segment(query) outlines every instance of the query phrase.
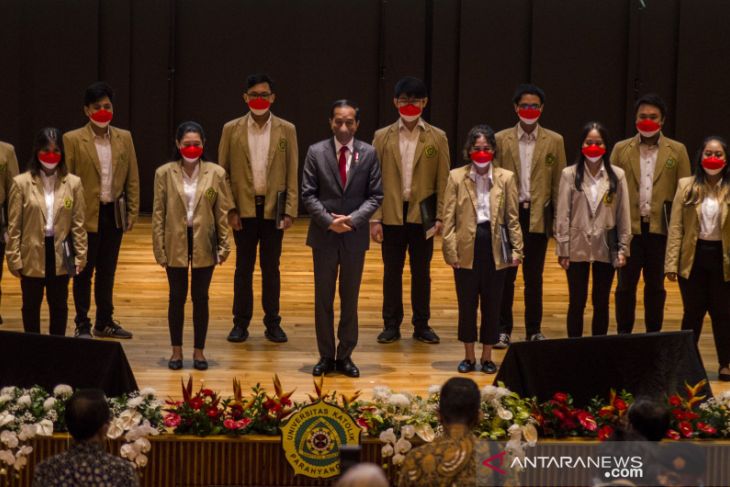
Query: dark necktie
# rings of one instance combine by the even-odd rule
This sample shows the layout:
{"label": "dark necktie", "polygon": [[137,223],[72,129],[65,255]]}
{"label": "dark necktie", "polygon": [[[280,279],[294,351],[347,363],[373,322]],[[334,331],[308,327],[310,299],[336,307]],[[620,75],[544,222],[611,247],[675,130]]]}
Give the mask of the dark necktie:
{"label": "dark necktie", "polygon": [[346,186],[347,176],[347,150],[348,150],[347,146],[342,146],[340,150],[338,163],[340,176],[343,188]]}

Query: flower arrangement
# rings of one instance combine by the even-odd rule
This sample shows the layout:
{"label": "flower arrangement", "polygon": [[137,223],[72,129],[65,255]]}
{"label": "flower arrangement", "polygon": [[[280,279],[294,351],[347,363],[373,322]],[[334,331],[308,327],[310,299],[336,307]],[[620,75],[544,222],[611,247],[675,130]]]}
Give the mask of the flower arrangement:
{"label": "flower arrangement", "polygon": [[588,411],[584,409],[576,408],[573,403],[573,399],[571,395],[563,392],[556,392],[551,399],[539,405],[538,409],[533,413],[546,436],[560,437],[573,436],[595,436],[598,429],[598,424],[594,416]]}
{"label": "flower arrangement", "polygon": [[120,455],[131,462],[137,468],[144,468],[148,462],[147,454],[152,449],[148,436],[156,436],[160,433],[162,425],[162,402],[155,397],[155,391],[149,387],[140,391],[110,399],[110,405],[112,413],[112,420],[106,436],[111,439],[118,439],[123,437],[124,441],[120,448]]}

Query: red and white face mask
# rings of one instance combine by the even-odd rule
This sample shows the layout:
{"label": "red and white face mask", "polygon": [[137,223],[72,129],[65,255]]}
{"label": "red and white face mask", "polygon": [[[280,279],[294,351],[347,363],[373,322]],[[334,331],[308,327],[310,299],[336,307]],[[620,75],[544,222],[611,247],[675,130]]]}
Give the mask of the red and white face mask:
{"label": "red and white face mask", "polygon": [[706,157],[702,159],[701,163],[704,170],[707,174],[713,176],[719,174],[726,165],[726,160],[713,156],[709,157]]}
{"label": "red and white face mask", "polygon": [[203,146],[190,145],[179,148],[179,150],[185,162],[189,163],[193,163],[197,161],[201,156],[203,152]]}
{"label": "red and white face mask", "polygon": [[636,122],[636,127],[638,131],[642,136],[647,138],[652,137],[658,133],[661,129],[661,125],[657,122],[653,120],[648,119],[644,119]]}
{"label": "red and white face mask", "polygon": [[525,108],[523,109],[518,109],[518,115],[520,120],[527,125],[531,125],[536,124],[541,114],[541,110],[536,108]]}
{"label": "red and white face mask", "polygon": [[603,147],[594,144],[582,147],[582,153],[590,162],[594,163],[598,161],[602,158],[606,151],[607,150]]}
{"label": "red and white face mask", "polygon": [[37,155],[38,159],[42,166],[49,170],[55,169],[61,160],[62,157],[60,153],[56,152],[46,151],[39,151]]}
{"label": "red and white face mask", "polygon": [[271,105],[270,101],[264,98],[251,98],[248,103],[249,108],[254,115],[260,116],[265,114],[269,109]]}
{"label": "red and white face mask", "polygon": [[470,158],[472,162],[477,168],[482,169],[486,168],[490,164],[494,157],[494,153],[492,151],[482,150],[478,150],[470,152]]}
{"label": "red and white face mask", "polygon": [[89,116],[92,123],[101,128],[107,127],[111,121],[113,117],[113,113],[105,109],[100,109]]}
{"label": "red and white face mask", "polygon": [[416,120],[421,116],[422,110],[420,107],[413,104],[407,104],[399,107],[399,113],[402,119],[407,122],[411,122]]}

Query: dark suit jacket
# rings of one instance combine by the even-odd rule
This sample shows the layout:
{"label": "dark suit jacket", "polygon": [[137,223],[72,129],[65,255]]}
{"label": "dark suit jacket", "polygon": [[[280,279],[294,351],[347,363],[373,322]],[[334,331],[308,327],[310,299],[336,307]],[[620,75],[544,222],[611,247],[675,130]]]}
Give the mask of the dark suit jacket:
{"label": "dark suit jacket", "polygon": [[[303,169],[301,194],[303,203],[311,217],[306,244],[314,249],[343,247],[351,252],[366,251],[369,247],[369,220],[383,200],[380,166],[373,146],[355,139],[353,146],[354,151],[346,185],[343,189],[339,173],[333,137],[309,146]],[[328,229],[334,219],[332,213],[351,216],[354,226],[353,231],[342,234],[338,234]]]}

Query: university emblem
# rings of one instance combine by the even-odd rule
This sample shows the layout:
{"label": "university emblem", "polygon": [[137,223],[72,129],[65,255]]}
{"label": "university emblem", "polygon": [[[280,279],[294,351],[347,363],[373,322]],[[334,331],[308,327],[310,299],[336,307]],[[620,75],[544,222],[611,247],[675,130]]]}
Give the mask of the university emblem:
{"label": "university emblem", "polygon": [[676,160],[672,158],[668,158],[665,164],[665,166],[667,169],[671,169],[675,167],[676,165]]}
{"label": "university emblem", "polygon": [[205,193],[206,198],[211,202],[213,202],[215,199],[217,195],[217,192],[211,187],[212,188],[208,188]]}
{"label": "university emblem", "polygon": [[432,145],[430,145],[426,147],[424,152],[425,152],[426,157],[431,158],[437,155],[437,149]]}
{"label": "university emblem", "polygon": [[545,161],[546,165],[551,166],[556,162],[556,156],[553,154],[552,153],[548,153],[545,159]]}
{"label": "university emblem", "polygon": [[282,138],[280,138],[278,144],[278,150],[282,152],[286,151],[287,149],[287,140]]}
{"label": "university emblem", "polygon": [[67,209],[71,209],[73,204],[73,200],[69,197],[66,197],[64,200],[64,207]]}

